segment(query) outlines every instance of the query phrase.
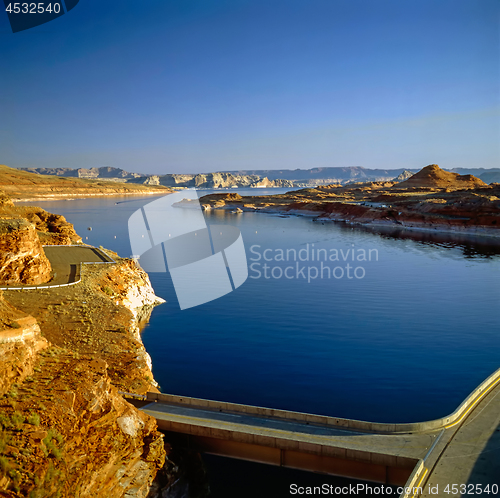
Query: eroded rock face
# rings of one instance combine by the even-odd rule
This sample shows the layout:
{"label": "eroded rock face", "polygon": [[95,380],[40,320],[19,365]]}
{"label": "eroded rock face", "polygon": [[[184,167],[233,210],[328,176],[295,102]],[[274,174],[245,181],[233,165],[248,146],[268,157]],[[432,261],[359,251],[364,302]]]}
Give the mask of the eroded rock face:
{"label": "eroded rock face", "polygon": [[0,207],[13,207],[14,205],[11,199],[6,195],[4,191],[0,190]]}
{"label": "eroded rock face", "polygon": [[408,170],[405,170],[392,180],[394,181],[397,182],[402,182],[407,180],[413,176],[414,174],[414,173]]}
{"label": "eroded rock face", "polygon": [[275,180],[270,180],[266,177],[262,177],[257,175],[234,175],[230,173],[218,172],[216,173],[190,175],[170,174],[161,176],[159,179],[161,185],[183,187],[210,188],[218,188],[249,187],[254,188],[261,187],[293,187],[293,181],[279,179]]}
{"label": "eroded rock face", "polygon": [[[142,393],[155,389],[150,360],[140,338],[140,322],[148,318],[153,306],[164,301],[155,296],[147,274],[131,260],[121,259],[112,254],[117,263],[109,265],[85,265],[82,283],[74,286],[22,292],[5,291],[6,300],[0,295],[0,394],[2,405],[0,412],[0,436],[10,443],[0,447],[0,454],[7,469],[0,477],[0,496],[37,496],[135,498],[160,496],[179,480],[180,466],[169,445],[164,444],[163,435],[157,431],[156,421],[128,402],[119,391]],[[0,240],[13,248],[11,239],[22,240],[26,236],[38,250],[42,250],[34,225],[24,219],[4,220]],[[10,254],[20,262],[22,245]],[[51,220],[42,214],[39,227]],[[155,480],[160,470],[161,482]],[[32,213],[38,213],[37,208],[30,208]]]}
{"label": "eroded rock face", "polygon": [[[69,485],[74,492],[80,489],[80,496],[102,496],[119,498],[125,496],[146,497],[156,473],[164,465],[166,452],[163,446],[163,435],[156,431],[156,421],[129,404],[110,383],[107,373],[107,365],[93,365],[92,362],[80,361],[72,375],[78,379],[78,388],[74,390],[75,398],[71,405],[62,406],[57,415],[59,421],[69,420],[70,424],[62,422],[66,427],[65,433],[68,437],[66,444]],[[156,451],[149,451],[152,446]]]}
{"label": "eroded rock face", "polygon": [[398,184],[395,188],[442,188],[461,189],[481,187],[487,185],[483,181],[470,174],[465,175],[461,175],[443,170],[438,165],[434,164],[425,167],[417,173],[413,175],[408,179]]}
{"label": "eroded rock face", "polygon": [[75,231],[73,225],[66,220],[64,216],[51,213],[37,207],[18,207],[16,209],[19,214],[32,223],[35,224],[39,237],[45,245],[70,245],[73,243],[81,243],[82,239]]}
{"label": "eroded rock face", "polygon": [[[4,300],[0,292],[0,396],[4,395],[0,420],[0,434],[10,445],[0,449],[0,453],[9,469],[16,472],[0,478],[0,495],[4,490],[10,496],[27,496],[33,492],[36,496],[87,497],[105,496],[112,498],[130,497],[145,498],[149,493],[158,470],[165,468],[166,452],[162,434],[156,430],[156,421],[127,402],[113,384],[110,375],[113,365],[98,355],[86,355],[50,344],[42,336],[36,318],[27,315]],[[17,488],[20,494],[12,492]]]}
{"label": "eroded rock face", "polygon": [[19,311],[4,300],[2,292],[0,290],[0,355],[1,359],[0,370],[0,396],[8,392],[14,383],[22,382],[27,376],[33,374],[33,368],[37,360],[37,353],[47,347],[48,343],[41,335],[40,329],[36,319]]}
{"label": "eroded rock face", "polygon": [[50,280],[51,267],[50,263],[45,254],[33,224],[24,219],[0,219],[0,283],[7,284],[30,284],[35,285],[44,283]]}

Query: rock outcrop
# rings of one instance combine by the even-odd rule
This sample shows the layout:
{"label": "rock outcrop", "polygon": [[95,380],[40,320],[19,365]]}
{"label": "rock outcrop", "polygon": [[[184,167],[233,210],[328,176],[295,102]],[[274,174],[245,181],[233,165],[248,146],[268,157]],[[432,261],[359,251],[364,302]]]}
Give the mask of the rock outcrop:
{"label": "rock outcrop", "polygon": [[408,170],[405,170],[392,180],[395,182],[402,182],[409,179],[410,178],[414,175],[414,173]]}
{"label": "rock outcrop", "polygon": [[159,180],[162,185],[173,187],[199,188],[208,189],[243,187],[255,188],[270,187],[293,187],[293,181],[278,179],[274,180],[270,180],[266,177],[261,177],[257,175],[234,175],[230,173],[219,173],[200,174],[194,175],[185,175],[171,174],[160,176]]}
{"label": "rock outcrop", "polygon": [[42,244],[51,245],[67,245],[81,242],[81,238],[75,232],[72,224],[68,223],[64,217],[50,213],[40,208],[27,206],[15,206],[5,193],[0,191],[0,284],[11,285],[21,284],[28,285],[36,285],[48,282],[51,277],[51,265],[44,252]]}
{"label": "rock outcrop", "polygon": [[38,207],[30,206],[20,206],[15,208],[17,214],[23,217],[35,225],[39,238],[44,245],[70,245],[74,243],[81,243],[82,239],[75,231],[73,225],[66,220],[64,216],[50,213]]}
{"label": "rock outcrop", "polygon": [[417,173],[413,175],[408,179],[400,183],[394,187],[399,189],[404,188],[420,188],[469,189],[484,186],[486,186],[486,183],[472,175],[461,175],[443,170],[438,165],[434,164],[425,167]]}
{"label": "rock outcrop", "polygon": [[[133,262],[108,251],[115,263],[84,265],[81,270],[82,282],[68,287],[0,292],[0,481],[0,495],[14,498],[56,496],[63,498],[86,497],[139,498],[182,495],[190,486],[193,467],[200,470],[199,489],[192,498],[206,497],[208,490],[199,461],[182,460],[187,456],[164,442],[154,420],[126,400],[122,392],[139,394],[157,390],[151,368],[151,360],[142,343],[140,331],[154,306],[165,301],[155,295],[147,274]],[[44,257],[39,237],[71,242],[79,238],[64,218],[34,207],[15,207],[7,196],[0,195],[0,256],[14,264],[3,266],[8,276],[17,271],[24,283],[32,283],[36,275],[33,259],[42,261]]]}
{"label": "rock outcrop", "polygon": [[[162,434],[157,431],[155,420],[141,412],[123,398],[119,391],[142,392],[155,389],[150,360],[143,345],[138,331],[143,305],[149,307],[163,301],[155,296],[147,275],[130,260],[123,260],[111,265],[86,265],[84,283],[67,288],[58,288],[26,292],[7,292],[0,296],[0,351],[3,360],[0,369],[0,403],[2,407],[0,417],[0,495],[3,489],[7,496],[60,496],[65,498],[99,496],[115,498],[129,497],[146,498],[152,489],[159,489],[153,480],[160,469],[168,487],[177,479],[176,466],[168,457]],[[28,308],[33,316],[25,315]]]}
{"label": "rock outcrop", "polygon": [[33,369],[36,362],[38,352],[48,347],[48,343],[41,335],[40,329],[36,319],[22,312],[6,302],[0,290],[0,355],[2,359],[0,367],[0,396],[10,391],[13,384],[22,382],[25,378],[33,373]]}
{"label": "rock outcrop", "polygon": [[28,284],[35,285],[44,283],[50,280],[51,274],[51,265],[44,252],[36,231],[35,225],[24,219],[0,219],[0,283],[9,285],[16,284]]}
{"label": "rock outcrop", "polygon": [[[409,179],[400,183],[392,182],[375,182],[357,183],[345,185],[335,184],[293,191],[273,196],[258,196],[232,197],[232,194],[208,195],[200,198],[200,204],[205,209],[224,209],[234,213],[239,209],[245,211],[273,212],[308,215],[322,221],[331,220],[353,223],[439,230],[466,231],[470,233],[480,233],[500,237],[500,185],[496,184],[488,185],[471,175],[460,175],[441,170],[438,166],[433,165],[424,168]],[[180,202],[179,207],[189,206]]]}

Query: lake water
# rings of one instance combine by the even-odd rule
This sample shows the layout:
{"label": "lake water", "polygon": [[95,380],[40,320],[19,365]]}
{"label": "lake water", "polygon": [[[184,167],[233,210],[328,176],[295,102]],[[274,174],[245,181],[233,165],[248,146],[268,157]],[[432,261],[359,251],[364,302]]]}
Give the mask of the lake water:
{"label": "lake water", "polygon": [[[169,274],[151,273],[150,277],[155,291],[168,302],[156,308],[143,334],[143,341],[152,358],[154,375],[163,392],[175,394],[381,422],[410,422],[437,418],[451,413],[480,382],[500,366],[500,239],[466,238],[450,234],[378,231],[334,223],[320,224],[307,218],[248,213],[206,212],[207,224],[233,224],[241,230],[250,267],[248,280],[232,293],[204,305],[180,311]],[[106,247],[128,257],[131,253],[126,221],[134,211],[157,197],[40,202],[43,209],[64,215],[88,244]],[[289,261],[278,260],[288,252]],[[251,195],[267,193],[251,189]]]}

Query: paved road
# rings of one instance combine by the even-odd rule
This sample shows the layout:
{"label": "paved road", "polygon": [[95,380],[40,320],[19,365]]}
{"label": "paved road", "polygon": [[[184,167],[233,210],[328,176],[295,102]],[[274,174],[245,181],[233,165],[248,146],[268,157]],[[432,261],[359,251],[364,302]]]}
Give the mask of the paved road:
{"label": "paved road", "polygon": [[[445,492],[446,486],[456,484],[460,489],[460,485],[467,485],[467,488],[473,489],[472,485],[478,484],[483,486],[496,484],[500,486],[500,383],[484,397],[456,431],[444,449],[426,481],[422,497],[446,496],[450,498],[464,496],[478,496],[477,489],[472,494]],[[500,494],[486,494],[482,496],[500,496]],[[429,490],[438,491],[437,495]]]}
{"label": "paved road", "polygon": [[[107,255],[96,248],[80,246],[45,246],[44,251],[50,262],[52,267],[52,271],[53,279],[49,282],[39,285],[56,285],[65,284],[77,281],[79,278],[79,270],[81,262],[92,263],[113,262]],[[32,287],[33,286],[13,285],[7,287],[12,288]]]}
{"label": "paved road", "polygon": [[242,414],[226,413],[174,405],[158,402],[144,406],[140,409],[160,421],[165,430],[169,430],[165,423],[183,424],[200,428],[205,428],[207,433],[212,429],[222,429],[227,431],[271,437],[340,448],[347,450],[357,450],[417,459],[423,458],[435,440],[439,431],[417,434],[400,434],[396,435],[370,434],[330,427]]}

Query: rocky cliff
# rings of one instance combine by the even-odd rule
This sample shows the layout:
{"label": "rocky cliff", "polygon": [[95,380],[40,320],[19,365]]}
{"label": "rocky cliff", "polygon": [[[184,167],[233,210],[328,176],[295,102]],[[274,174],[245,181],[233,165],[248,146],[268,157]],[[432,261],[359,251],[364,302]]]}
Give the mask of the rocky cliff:
{"label": "rocky cliff", "polygon": [[257,175],[234,175],[230,173],[210,173],[208,174],[189,175],[171,174],[165,175],[158,177],[159,184],[171,187],[204,188],[209,189],[243,187],[251,188],[270,187],[292,187],[293,183],[291,181],[279,179],[274,180],[270,180],[266,177],[262,177]]}
{"label": "rocky cliff", "polygon": [[0,190],[0,285],[12,285],[21,284],[36,285],[48,282],[51,277],[51,265],[44,252],[41,244],[54,245],[67,245],[81,242],[81,238],[75,232],[72,224],[68,223],[63,216],[55,215],[37,207],[23,206],[15,206],[6,194]]}
{"label": "rocky cliff", "polygon": [[17,309],[5,301],[2,291],[0,291],[0,353],[2,360],[0,367],[0,397],[10,390],[12,385],[23,381],[27,376],[32,374],[34,366],[37,360],[37,354],[42,350],[48,347],[48,343],[41,335],[39,326],[36,319]]}
{"label": "rocky cliff", "polygon": [[[141,392],[155,389],[149,358],[140,339],[139,326],[143,306],[149,307],[162,301],[155,296],[146,274],[127,259],[113,265],[87,265],[84,283],[69,288],[27,292],[9,291],[0,296],[0,348],[3,360],[0,370],[0,470],[0,494],[7,496],[41,496],[84,497],[146,497],[153,487],[154,478],[160,468],[170,477],[170,485],[175,479],[174,463],[168,460],[162,434],[156,430],[156,422],[127,402],[118,391]],[[30,310],[32,316],[27,316],[24,310]]]}
{"label": "rocky cliff", "polygon": [[26,220],[22,219],[0,219],[0,284],[31,284],[35,285],[47,282],[51,277],[51,265],[44,252],[36,231],[35,225]]}
{"label": "rocky cliff", "polygon": [[395,182],[401,182],[409,179],[410,178],[414,175],[414,173],[408,170],[404,170],[404,171],[392,180]]}
{"label": "rocky cliff", "polygon": [[[159,496],[175,482],[182,482],[183,467],[156,427],[156,421],[138,410],[119,392],[142,393],[158,389],[151,370],[151,360],[142,343],[140,331],[155,305],[164,302],[154,294],[147,274],[131,260],[121,259],[113,253],[116,263],[83,265],[81,283],[69,287],[34,290],[10,290],[0,294],[0,487],[0,496],[17,497],[133,497],[142,498]],[[15,220],[0,220],[4,225],[1,255],[10,254],[14,263],[11,269],[20,275],[35,274],[32,260],[24,257],[29,239],[31,258],[37,250],[40,261],[44,258],[35,224],[22,217]],[[39,217],[39,228],[47,228],[51,218],[35,208],[29,208],[28,214]],[[17,209],[5,198],[4,207],[9,210]]]}

